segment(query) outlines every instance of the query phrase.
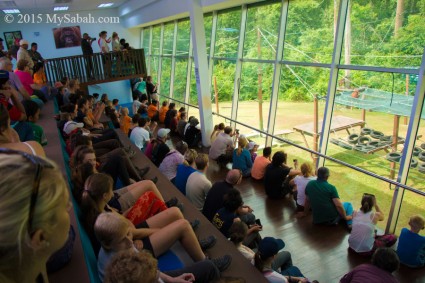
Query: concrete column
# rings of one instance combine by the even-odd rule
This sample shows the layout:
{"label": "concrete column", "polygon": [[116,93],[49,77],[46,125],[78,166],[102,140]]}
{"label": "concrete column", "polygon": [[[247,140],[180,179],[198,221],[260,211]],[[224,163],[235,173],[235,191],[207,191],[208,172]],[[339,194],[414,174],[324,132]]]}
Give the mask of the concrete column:
{"label": "concrete column", "polygon": [[210,87],[211,85],[208,76],[208,63],[206,50],[206,46],[204,22],[204,18],[201,4],[201,0],[188,0],[188,6],[190,15],[191,27],[191,32],[193,48],[193,52],[195,65],[195,74],[197,89],[199,110],[200,112],[200,119],[202,135],[202,142],[204,146],[210,146],[210,136],[213,130],[212,113],[212,108],[210,94]]}

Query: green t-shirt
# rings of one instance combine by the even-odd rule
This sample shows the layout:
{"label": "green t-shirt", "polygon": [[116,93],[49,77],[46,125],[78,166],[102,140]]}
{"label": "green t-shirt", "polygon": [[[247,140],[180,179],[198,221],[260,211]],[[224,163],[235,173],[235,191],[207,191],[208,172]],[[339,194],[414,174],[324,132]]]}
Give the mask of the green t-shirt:
{"label": "green t-shirt", "polygon": [[306,187],[305,192],[309,199],[313,214],[313,223],[317,224],[329,222],[333,221],[337,218],[339,214],[333,202],[333,198],[339,198],[338,192],[334,186],[330,184],[326,181],[318,180],[313,180],[308,183]]}
{"label": "green t-shirt", "polygon": [[47,139],[44,133],[44,131],[42,127],[38,125],[31,122],[30,123],[31,127],[32,127],[35,140],[43,146],[47,145]]}

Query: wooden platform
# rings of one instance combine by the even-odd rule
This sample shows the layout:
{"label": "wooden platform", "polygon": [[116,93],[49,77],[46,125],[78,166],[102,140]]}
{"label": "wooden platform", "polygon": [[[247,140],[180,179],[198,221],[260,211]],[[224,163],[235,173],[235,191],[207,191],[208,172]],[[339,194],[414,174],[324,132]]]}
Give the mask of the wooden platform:
{"label": "wooden platform", "polygon": [[[335,132],[343,130],[347,130],[348,134],[350,134],[349,129],[350,129],[357,126],[363,127],[365,125],[365,121],[344,116],[334,116],[331,121],[331,125],[330,132]],[[295,126],[293,129],[298,132],[299,132],[304,135],[314,136],[314,122],[309,122],[311,123],[307,123]],[[320,136],[321,134],[321,126],[323,122],[323,120],[319,120],[318,124],[319,126],[317,135]]]}

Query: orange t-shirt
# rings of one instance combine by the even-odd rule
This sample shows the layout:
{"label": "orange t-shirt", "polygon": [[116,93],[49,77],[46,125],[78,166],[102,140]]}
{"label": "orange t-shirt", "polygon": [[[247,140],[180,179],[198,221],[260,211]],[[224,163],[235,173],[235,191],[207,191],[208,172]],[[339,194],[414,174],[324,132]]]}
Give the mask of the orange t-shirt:
{"label": "orange t-shirt", "polygon": [[152,119],[158,111],[158,109],[154,104],[150,104],[148,107],[147,111],[148,117]]}
{"label": "orange t-shirt", "polygon": [[251,177],[257,180],[261,180],[264,176],[267,165],[271,163],[271,161],[263,156],[257,156],[254,161],[253,166],[251,172]]}
{"label": "orange t-shirt", "polygon": [[159,115],[159,119],[160,123],[164,123],[165,118],[166,114],[169,109],[168,106],[163,106],[160,108]]}
{"label": "orange t-shirt", "polygon": [[122,116],[121,118],[121,122],[122,122],[120,127],[123,132],[127,135],[129,131],[129,129],[131,126],[132,119],[128,116]]}
{"label": "orange t-shirt", "polygon": [[47,81],[46,76],[44,72],[36,72],[38,73],[34,73],[33,78],[34,83],[42,85],[45,85]]}

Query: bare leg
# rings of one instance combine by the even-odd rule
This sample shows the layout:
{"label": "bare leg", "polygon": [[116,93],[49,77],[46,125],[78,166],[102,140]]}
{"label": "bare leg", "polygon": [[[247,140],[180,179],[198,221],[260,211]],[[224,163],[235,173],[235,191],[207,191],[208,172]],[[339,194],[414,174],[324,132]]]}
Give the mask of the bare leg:
{"label": "bare leg", "polygon": [[146,222],[148,224],[149,228],[162,228],[178,220],[184,219],[184,218],[179,208],[175,207],[171,207],[147,219]]}
{"label": "bare leg", "polygon": [[136,200],[143,194],[148,191],[150,191],[154,192],[157,197],[163,201],[165,201],[164,200],[161,194],[154,183],[152,181],[148,180],[144,180],[130,185],[126,187]]}
{"label": "bare leg", "polygon": [[173,222],[154,233],[149,237],[151,243],[156,256],[160,255],[167,251],[176,241],[180,241],[182,245],[191,258],[195,261],[200,261],[205,259],[205,255],[202,250],[199,244],[195,234],[188,221],[184,219],[180,219]]}

